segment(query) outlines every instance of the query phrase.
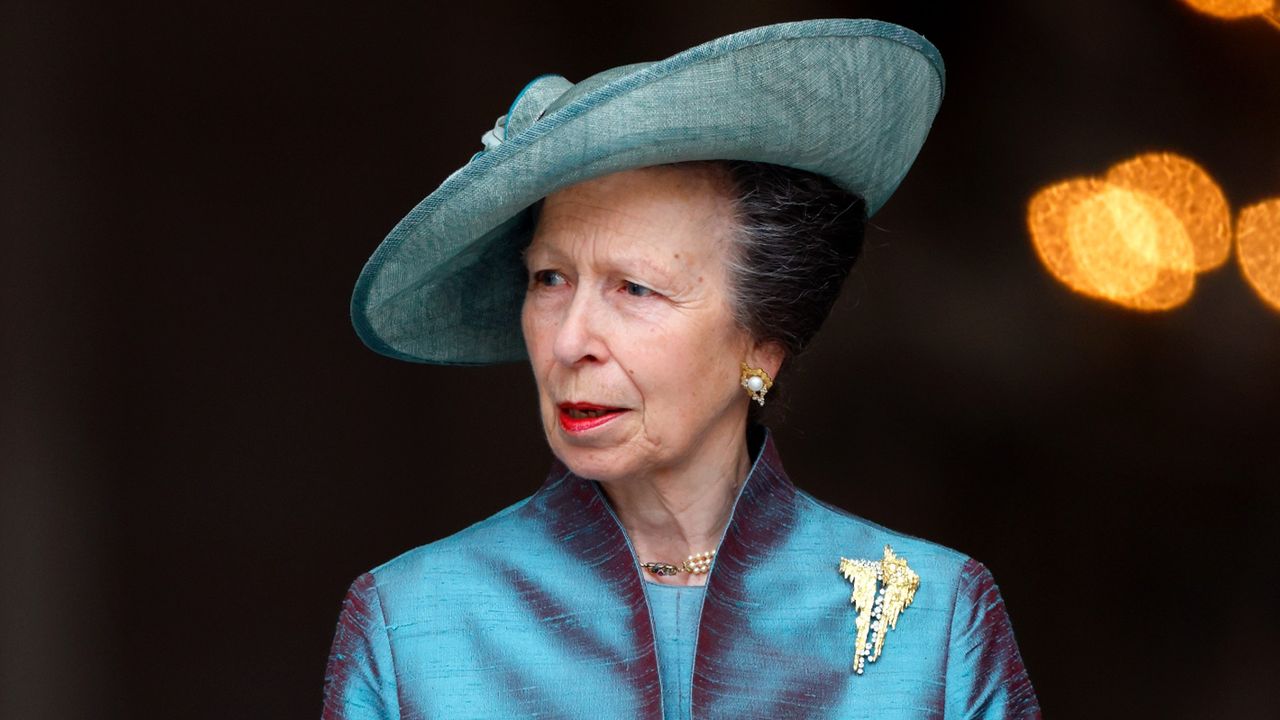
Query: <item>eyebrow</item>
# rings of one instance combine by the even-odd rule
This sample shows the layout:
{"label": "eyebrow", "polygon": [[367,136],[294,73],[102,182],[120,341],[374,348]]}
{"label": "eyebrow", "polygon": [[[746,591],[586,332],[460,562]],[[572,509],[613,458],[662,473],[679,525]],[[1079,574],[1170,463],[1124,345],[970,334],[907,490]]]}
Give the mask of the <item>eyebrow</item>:
{"label": "eyebrow", "polygon": [[[641,267],[646,272],[656,274],[660,280],[669,284],[675,282],[677,273],[670,267],[663,266],[638,253],[624,252],[610,259],[609,269],[616,271],[634,267]],[[548,259],[554,262],[569,262],[570,258],[561,250],[543,243],[531,242],[522,252],[522,258],[528,268],[530,253],[541,252],[546,254]]]}

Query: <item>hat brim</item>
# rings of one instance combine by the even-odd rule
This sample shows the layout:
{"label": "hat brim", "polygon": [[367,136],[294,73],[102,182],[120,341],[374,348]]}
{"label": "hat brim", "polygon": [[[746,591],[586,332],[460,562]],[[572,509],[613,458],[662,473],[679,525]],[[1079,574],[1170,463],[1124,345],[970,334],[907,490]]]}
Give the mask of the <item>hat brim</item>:
{"label": "hat brim", "polygon": [[944,88],[944,67],[938,51],[924,38],[900,26],[872,20],[815,20],[768,26],[722,37],[655,63],[621,67],[569,89],[538,118],[475,158],[416,206],[378,246],[357,280],[351,307],[355,331],[372,350],[397,359],[438,364],[490,364],[526,358],[519,318],[527,280],[520,253],[533,229],[528,208],[551,192],[588,179],[632,168],[684,161],[723,159],[766,162],[812,171],[863,197],[871,214],[881,207],[896,188],[917,156],[939,107]]}

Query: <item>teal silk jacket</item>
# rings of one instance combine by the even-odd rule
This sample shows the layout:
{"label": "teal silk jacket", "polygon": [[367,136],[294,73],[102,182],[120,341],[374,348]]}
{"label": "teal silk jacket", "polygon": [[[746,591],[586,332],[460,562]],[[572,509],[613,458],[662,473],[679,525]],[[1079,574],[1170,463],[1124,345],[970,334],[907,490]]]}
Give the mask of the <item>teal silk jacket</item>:
{"label": "teal silk jacket", "polygon": [[[1041,714],[996,584],[985,566],[953,550],[886,529],[824,503],[795,487],[785,475],[771,436],[764,435],[723,536],[701,601],[690,687],[693,719],[877,718],[1037,718]],[[343,604],[325,676],[323,719],[330,720],[392,720],[496,718],[662,719],[673,694],[662,688],[652,617],[642,575],[630,541],[597,483],[577,477],[558,462],[541,488],[530,497],[454,535],[403,554],[355,580]],[[915,597],[886,635],[881,656],[858,675],[853,670],[857,610],[851,602],[851,585],[839,571],[840,558],[880,560],[888,544],[921,578]]]}

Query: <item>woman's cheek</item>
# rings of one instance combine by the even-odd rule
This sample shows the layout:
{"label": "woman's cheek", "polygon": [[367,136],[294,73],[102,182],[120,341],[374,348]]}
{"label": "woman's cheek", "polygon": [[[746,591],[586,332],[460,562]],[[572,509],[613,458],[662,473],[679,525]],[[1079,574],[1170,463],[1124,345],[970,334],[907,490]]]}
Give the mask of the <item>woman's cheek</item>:
{"label": "woman's cheek", "polygon": [[671,332],[680,325],[682,320],[674,310],[669,301],[660,297],[648,297],[646,298],[635,298],[618,312],[619,317],[625,321],[631,331],[638,332],[651,339]]}

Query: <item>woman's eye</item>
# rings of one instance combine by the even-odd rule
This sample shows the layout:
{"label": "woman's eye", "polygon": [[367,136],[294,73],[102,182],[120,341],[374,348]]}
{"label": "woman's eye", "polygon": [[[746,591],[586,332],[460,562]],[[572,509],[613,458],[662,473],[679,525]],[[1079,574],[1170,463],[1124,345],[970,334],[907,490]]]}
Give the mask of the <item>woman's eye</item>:
{"label": "woman's eye", "polygon": [[653,290],[637,283],[629,281],[624,281],[624,289],[629,295],[637,297],[646,297],[656,294]]}
{"label": "woman's eye", "polygon": [[553,287],[562,285],[566,282],[564,276],[559,272],[552,270],[540,270],[533,273],[533,279],[535,284],[542,286]]}

